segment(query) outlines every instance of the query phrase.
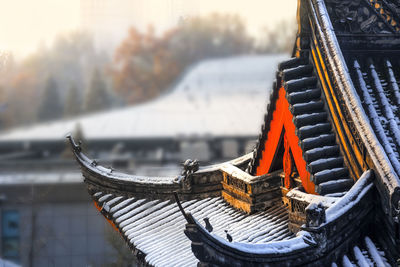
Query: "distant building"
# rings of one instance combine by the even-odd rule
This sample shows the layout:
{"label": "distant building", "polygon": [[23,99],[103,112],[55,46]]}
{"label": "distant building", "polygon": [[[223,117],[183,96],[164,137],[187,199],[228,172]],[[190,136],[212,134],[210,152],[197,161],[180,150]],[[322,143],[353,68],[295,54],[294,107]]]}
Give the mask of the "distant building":
{"label": "distant building", "polygon": [[181,161],[189,157],[198,157],[203,163],[228,159],[251,150],[257,135],[268,95],[268,84],[272,81],[274,73],[269,69],[283,58],[283,55],[249,56],[205,61],[192,67],[184,76],[169,92],[155,100],[135,106],[81,116],[74,119],[56,121],[17,129],[0,134],[0,153],[16,153],[14,157],[40,158],[52,160],[60,156],[64,148],[66,133],[78,133],[90,146],[97,149],[89,151],[94,157],[100,160],[126,162],[124,168],[129,169],[129,165],[147,161],[164,163]]}
{"label": "distant building", "polygon": [[0,249],[1,257],[25,266],[98,266],[105,263],[111,263],[110,259],[115,259],[117,255],[107,238],[108,233],[106,226],[107,222],[102,221],[89,198],[88,199],[86,190],[81,186],[82,180],[79,173],[63,173],[59,170],[46,170],[46,166],[42,166],[42,171],[21,172],[17,173],[3,170],[0,176],[1,185],[0,190],[1,202],[0,207],[1,237]]}
{"label": "distant building", "polygon": [[72,152],[65,144],[65,135],[70,132],[84,140],[90,149],[86,152],[103,164],[119,170],[129,171],[135,169],[135,174],[156,175],[167,170],[173,176],[181,173],[180,162],[188,158],[198,158],[202,164],[213,161],[218,162],[236,157],[253,149],[265,107],[268,88],[274,77],[273,68],[285,55],[265,56],[246,56],[204,61],[192,67],[169,92],[155,100],[132,107],[87,115],[64,121],[57,121],[11,130],[0,134],[0,221],[2,226],[0,233],[0,257],[12,260],[26,266],[70,266],[98,265],[112,261],[116,256],[107,239],[106,223],[100,218],[82,184],[83,179],[72,159]]}

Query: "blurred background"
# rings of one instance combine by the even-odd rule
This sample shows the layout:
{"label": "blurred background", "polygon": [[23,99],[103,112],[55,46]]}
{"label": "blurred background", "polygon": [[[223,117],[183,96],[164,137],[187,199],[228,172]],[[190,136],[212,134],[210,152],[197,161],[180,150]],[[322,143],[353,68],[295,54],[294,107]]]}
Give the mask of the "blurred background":
{"label": "blurred background", "polygon": [[117,233],[110,227],[93,206],[84,186],[82,177],[65,140],[65,135],[70,132],[84,143],[85,152],[102,164],[131,174],[159,176],[180,175],[181,164],[186,158],[198,159],[202,165],[226,161],[252,151],[263,120],[277,64],[290,56],[296,33],[296,0],[271,1],[151,0],[35,0],[0,0],[0,262],[0,266],[135,266],[134,258]]}

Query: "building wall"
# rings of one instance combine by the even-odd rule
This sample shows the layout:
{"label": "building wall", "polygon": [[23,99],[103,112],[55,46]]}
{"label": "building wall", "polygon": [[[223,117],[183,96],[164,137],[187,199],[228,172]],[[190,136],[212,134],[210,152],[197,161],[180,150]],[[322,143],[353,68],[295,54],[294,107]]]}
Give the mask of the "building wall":
{"label": "building wall", "polygon": [[[73,186],[69,185],[64,188],[62,184],[46,187],[55,189],[48,191],[48,195],[42,194],[47,190],[37,190],[37,196],[33,202],[27,192],[29,188],[14,190],[13,195],[8,194],[5,200],[1,203],[0,216],[5,216],[9,211],[16,211],[19,216],[18,228],[19,250],[18,261],[23,266],[99,266],[113,262],[117,259],[116,252],[109,241],[110,235],[119,235],[114,231],[110,231],[110,227],[105,219],[99,213],[88,196],[83,184]],[[57,191],[65,189],[70,196],[70,200],[57,199]],[[4,253],[4,231],[0,235],[2,242],[1,252]],[[0,188],[1,195],[7,195],[6,188]],[[127,246],[121,246],[125,253],[130,254]],[[0,221],[5,224],[3,217]]]}

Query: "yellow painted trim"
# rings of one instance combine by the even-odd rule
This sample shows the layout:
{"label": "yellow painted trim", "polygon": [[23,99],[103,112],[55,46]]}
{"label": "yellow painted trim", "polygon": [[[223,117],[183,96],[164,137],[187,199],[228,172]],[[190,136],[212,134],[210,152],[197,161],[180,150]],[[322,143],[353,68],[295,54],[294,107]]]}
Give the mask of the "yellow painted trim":
{"label": "yellow painted trim", "polygon": [[[334,93],[333,88],[328,75],[327,70],[323,62],[321,54],[316,43],[315,44],[315,48],[316,49],[312,48],[312,54],[317,70],[326,98],[329,108],[331,111],[331,116],[334,122],[336,130],[341,141],[342,146],[345,151],[346,156],[351,172],[353,180],[357,180],[361,176],[363,172],[363,167],[365,166],[362,154],[357,147],[347,143],[345,136],[346,135],[351,143],[355,144],[355,141],[343,115],[339,104],[337,99]],[[352,158],[350,150],[355,154],[356,159]],[[323,72],[321,70],[319,64],[322,66]],[[319,54],[317,59],[316,52]],[[328,86],[325,82],[325,78],[328,84]],[[360,168],[357,163],[360,163]],[[340,120],[343,123],[341,125]],[[343,130],[341,126],[343,124]],[[335,109],[337,112],[336,114]],[[338,119],[337,114],[339,117]],[[351,147],[350,149],[349,144]]]}
{"label": "yellow painted trim", "polygon": [[248,194],[239,189],[235,188],[235,187],[225,183],[226,182],[222,182],[223,189],[228,192],[232,192],[232,193],[241,197],[250,203],[251,202],[253,202],[253,198]]}
{"label": "yellow painted trim", "polygon": [[232,196],[227,192],[226,191],[222,191],[222,196],[226,202],[227,202],[232,206],[237,209],[243,210],[243,211],[247,213],[251,213],[252,212],[251,207],[252,205],[244,201],[237,199]]}
{"label": "yellow painted trim", "polygon": [[298,0],[297,3],[297,7],[296,18],[298,27],[296,39],[296,51],[295,55],[298,59],[300,57],[300,53],[301,47],[300,49],[301,39],[300,37],[301,33],[301,19],[300,15],[301,5],[301,0]]}

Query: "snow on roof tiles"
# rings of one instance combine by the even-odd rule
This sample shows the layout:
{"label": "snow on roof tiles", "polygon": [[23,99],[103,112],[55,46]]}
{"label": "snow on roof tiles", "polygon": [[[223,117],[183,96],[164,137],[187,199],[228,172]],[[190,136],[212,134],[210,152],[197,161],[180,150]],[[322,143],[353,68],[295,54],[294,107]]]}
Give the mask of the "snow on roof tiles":
{"label": "snow on roof tiles", "polygon": [[[96,191],[91,193],[98,206],[110,211],[108,215],[130,246],[144,254],[145,261],[152,266],[196,266],[198,261],[191,251],[190,241],[182,231],[186,222],[175,203],[169,200],[165,201],[159,199],[153,200],[140,199],[123,197]],[[236,210],[224,202],[221,197],[182,201],[184,208],[199,220],[208,217],[211,225],[213,234],[222,238],[226,238],[225,230],[228,230],[234,241],[249,244],[260,244],[271,241],[286,240],[294,237],[287,227],[288,214],[284,206],[279,204],[264,211],[249,215]]]}

